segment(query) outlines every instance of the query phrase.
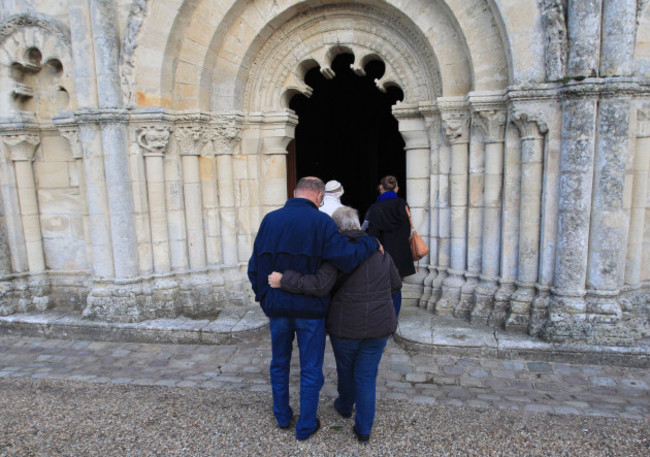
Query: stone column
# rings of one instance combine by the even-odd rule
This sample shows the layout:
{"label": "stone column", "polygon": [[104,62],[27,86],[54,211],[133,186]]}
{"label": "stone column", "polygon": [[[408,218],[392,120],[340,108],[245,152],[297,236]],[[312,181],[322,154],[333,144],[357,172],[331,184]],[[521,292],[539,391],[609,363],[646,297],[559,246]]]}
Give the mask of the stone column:
{"label": "stone column", "polygon": [[[425,309],[429,308],[429,304],[432,300],[433,292],[433,285],[438,275],[439,233],[439,197],[438,199],[440,173],[439,152],[442,146],[441,131],[441,121],[439,112],[431,107],[425,114],[425,120],[428,130],[430,148],[429,155],[430,168],[429,191],[429,200],[430,204],[429,219],[429,263],[427,267],[429,272],[424,280],[424,290],[419,302],[418,306]],[[431,307],[434,304],[438,297],[434,297]]]}
{"label": "stone column", "polygon": [[451,147],[450,202],[451,228],[451,257],[450,268],[442,286],[442,296],[436,305],[436,313],[440,315],[451,315],[459,302],[461,289],[465,282],[464,275],[466,267],[467,243],[467,212],[468,192],[469,116],[464,102],[447,102],[439,104],[446,134]]}
{"label": "stone column", "polygon": [[[208,248],[208,263],[210,263],[213,254],[215,262],[222,262],[227,265],[237,265],[236,214],[234,195],[233,165],[232,160],[233,152],[240,139],[243,117],[240,113],[219,117],[213,127],[212,138],[215,155],[215,177],[216,191],[214,203],[205,202],[208,224],[208,241],[208,245],[215,244]],[[213,248],[215,253],[210,254]]]}
{"label": "stone column", "polygon": [[[413,226],[428,244],[428,215],[429,205],[430,152],[427,126],[418,106],[409,106],[399,105],[393,109],[393,114],[398,121],[399,130],[405,143],[406,159],[407,188],[408,190],[407,199],[410,209]],[[422,283],[426,275],[422,268],[416,274],[404,279],[405,284],[402,290],[403,305],[416,305],[422,293]],[[424,264],[428,263],[428,256],[419,261]]]}
{"label": "stone column", "polygon": [[45,263],[41,231],[37,196],[32,163],[36,149],[40,142],[40,138],[37,133],[27,132],[17,133],[11,134],[2,134],[2,140],[9,152],[9,156],[14,165],[14,169],[25,245],[29,272],[33,274],[43,273],[45,269]]}
{"label": "stone column", "polygon": [[[66,138],[71,150],[72,156],[75,160],[75,164],[79,178],[79,187],[81,195],[85,196],[88,195],[84,169],[83,150],[80,137],[79,129],[76,125],[72,125],[68,123],[64,123],[59,126],[59,131],[62,137]],[[85,241],[87,264],[92,266],[93,253],[89,214],[88,213],[88,203],[87,199],[82,199],[83,209],[84,213],[82,218]]]}
{"label": "stone column", "polygon": [[76,113],[75,120],[79,126],[80,142],[82,146],[84,174],[92,250],[92,261],[94,277],[98,279],[107,279],[114,276],[114,264],[112,244],[111,226],[108,202],[108,191],[105,176],[101,133],[99,127],[94,123],[92,116],[81,113]]}
{"label": "stone column", "polygon": [[510,298],[509,314],[505,323],[506,330],[523,333],[527,332],[530,319],[531,306],[536,294],[536,284],[538,280],[540,247],[541,213],[542,198],[544,135],[548,130],[546,124],[529,116],[525,113],[514,111],[511,115],[512,121],[518,129],[521,139],[521,188],[519,242],[519,260],[515,293]]}
{"label": "stone column", "polygon": [[597,108],[597,98],[588,94],[581,95],[578,88],[576,96],[570,92],[566,93],[562,105],[562,137],[560,167],[560,196],[557,245],[553,287],[548,320],[543,332],[546,338],[555,339],[562,339],[569,336],[576,326],[586,320],[585,289],[587,274],[587,261],[589,246],[589,225],[591,213],[595,142],[596,134],[595,124]]}
{"label": "stone column", "polygon": [[619,272],[622,267],[619,263],[619,252],[624,248],[623,235],[623,197],[628,139],[630,103],[626,96],[618,95],[614,97],[601,97],[598,104],[597,141],[595,149],[593,187],[587,273],[587,312],[589,320],[593,322],[616,322],[621,316],[621,310],[618,303],[619,293]]}
{"label": "stone column", "polygon": [[135,229],[134,211],[127,153],[128,148],[126,124],[129,118],[122,109],[123,101],[120,82],[119,67],[119,54],[120,48],[117,11],[117,6],[114,0],[90,0],[90,13],[93,35],[98,104],[101,111],[97,116],[101,128],[109,211],[111,222],[110,226],[113,245],[114,269],[116,278],[131,278],[138,275],[137,244]]}
{"label": "stone column", "polygon": [[501,228],[501,206],[503,185],[504,138],[505,132],[506,114],[504,110],[489,110],[475,112],[474,125],[483,132],[485,144],[485,178],[483,198],[483,207],[482,248],[480,281],[474,291],[475,299],[474,307],[471,311],[471,321],[483,324],[487,324],[490,311],[494,305],[494,296],[498,288]]}
{"label": "stone column", "polygon": [[567,66],[567,76],[574,77],[578,76],[591,77],[597,76],[599,68],[601,25],[601,18],[602,0],[568,0],[567,9],[567,14],[569,50]]}
{"label": "stone column", "polygon": [[637,7],[637,0],[602,1],[602,42],[600,52],[600,76],[604,77],[613,76],[627,76],[633,74]]}
{"label": "stone column", "polygon": [[219,201],[221,230],[220,228],[221,246],[224,265],[236,265],[238,262],[237,247],[236,224],[236,217],[235,196],[233,174],[232,150],[220,147],[215,144],[218,195]]}
{"label": "stone column", "polygon": [[157,125],[138,127],[136,131],[138,145],[143,151],[144,156],[151,237],[154,273],[161,274],[170,272],[171,266],[169,247],[169,238],[165,192],[164,162],[163,156],[168,144],[170,133],[170,127]]}
{"label": "stone column", "polygon": [[633,290],[640,288],[641,283],[641,276],[645,227],[647,198],[648,192],[648,181],[650,170],[650,109],[637,112],[638,125],[633,170],[632,197],[625,273],[625,286]]}
{"label": "stone column", "polygon": [[503,179],[503,191],[501,215],[501,229],[499,271],[500,271],[499,286],[494,296],[494,305],[488,316],[488,325],[500,328],[504,326],[510,299],[515,290],[515,283],[517,278],[518,260],[519,216],[520,209],[521,153],[521,141],[518,133],[513,126],[507,124],[504,148]]}
{"label": "stone column", "polygon": [[175,128],[175,137],[178,143],[182,165],[182,176],[185,214],[188,247],[189,265],[192,270],[202,270],[206,268],[205,243],[203,224],[201,186],[198,155],[209,140],[208,133],[204,126],[190,125],[184,125]]}
{"label": "stone column", "polygon": [[286,163],[287,147],[289,143],[295,136],[295,128],[298,122],[297,116],[290,112],[279,112],[275,113],[265,113],[262,122],[262,144],[260,168],[260,183],[261,205],[262,215],[283,205],[286,200]]}

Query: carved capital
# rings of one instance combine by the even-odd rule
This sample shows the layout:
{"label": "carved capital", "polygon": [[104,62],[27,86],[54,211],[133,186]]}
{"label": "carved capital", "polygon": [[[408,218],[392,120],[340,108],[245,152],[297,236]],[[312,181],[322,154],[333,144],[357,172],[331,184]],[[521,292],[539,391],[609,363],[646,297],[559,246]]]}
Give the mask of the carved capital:
{"label": "carved capital", "polygon": [[200,155],[201,151],[210,138],[209,137],[206,127],[201,125],[183,125],[175,128],[174,135],[178,145],[181,155]]}
{"label": "carved capital", "polygon": [[217,155],[231,154],[233,149],[240,140],[241,127],[242,123],[242,117],[238,115],[234,115],[232,116],[223,116],[216,119],[212,126],[210,138],[213,143],[215,152]]}
{"label": "carved capital", "polygon": [[68,142],[71,149],[73,159],[83,159],[83,153],[81,145],[80,137],[78,128],[69,126],[67,127],[60,127],[59,130],[61,136],[65,138]]}
{"label": "carved capital", "polygon": [[163,125],[148,125],[136,128],[137,142],[140,147],[144,150],[143,156],[162,156],[167,147],[169,140],[171,128]]}
{"label": "carved capital", "polygon": [[24,133],[2,134],[2,140],[9,151],[10,157],[12,161],[32,161],[37,147],[40,142],[40,136],[36,133],[26,132]]}
{"label": "carved capital", "polygon": [[457,144],[468,143],[469,139],[469,113],[464,109],[460,110],[457,109],[453,110],[449,110],[441,111],[442,120],[445,133],[450,144]]}
{"label": "carved capital", "polygon": [[650,110],[637,110],[637,137],[650,137]]}
{"label": "carved capital", "polygon": [[472,125],[478,129],[484,137],[486,143],[498,143],[504,141],[506,120],[506,112],[502,110],[487,110],[485,111],[478,111],[474,112],[473,121]]}
{"label": "carved capital", "polygon": [[546,123],[539,118],[542,116],[536,115],[531,115],[527,113],[515,110],[510,112],[510,120],[518,129],[522,139],[535,139],[542,138],[540,137],[549,131]]}

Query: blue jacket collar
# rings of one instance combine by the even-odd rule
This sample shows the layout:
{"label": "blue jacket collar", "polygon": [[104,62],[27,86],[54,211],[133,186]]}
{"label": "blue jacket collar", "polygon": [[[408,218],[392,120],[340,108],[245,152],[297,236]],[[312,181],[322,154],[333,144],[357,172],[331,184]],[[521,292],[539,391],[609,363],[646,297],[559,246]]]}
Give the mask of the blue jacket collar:
{"label": "blue jacket collar", "polygon": [[287,207],[291,207],[304,206],[306,205],[311,206],[318,211],[318,207],[310,200],[305,198],[292,198],[288,200],[287,201],[285,205]]}
{"label": "blue jacket collar", "polygon": [[379,195],[376,200],[378,202],[386,200],[398,198],[397,194],[393,191],[385,191],[385,192]]}

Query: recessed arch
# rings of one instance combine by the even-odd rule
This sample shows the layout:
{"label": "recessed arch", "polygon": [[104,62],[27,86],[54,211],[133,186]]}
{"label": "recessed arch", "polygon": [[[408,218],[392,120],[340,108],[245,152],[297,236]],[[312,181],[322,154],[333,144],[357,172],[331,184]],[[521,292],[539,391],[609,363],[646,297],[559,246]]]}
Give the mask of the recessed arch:
{"label": "recessed arch", "polygon": [[[334,59],[340,54],[352,54],[355,58],[350,68],[361,73],[366,63],[374,59],[380,59],[385,65],[384,75],[376,82],[381,91],[390,86],[400,86],[406,101],[431,100],[442,94],[442,82],[436,57],[424,36],[415,34],[413,24],[405,20],[388,19],[382,11],[363,6],[345,4],[319,7],[293,18],[282,26],[268,39],[257,53],[246,80],[242,67],[236,80],[246,82],[242,102],[244,111],[267,111],[283,108],[279,102],[286,103],[287,97],[284,93],[297,91],[307,95],[310,89],[301,79],[305,68],[312,68],[315,61],[324,76],[330,78],[334,76],[331,66]],[[225,108],[218,98],[214,102],[215,109]],[[221,84],[217,73],[215,83],[216,88]],[[235,99],[243,96],[235,93]]]}

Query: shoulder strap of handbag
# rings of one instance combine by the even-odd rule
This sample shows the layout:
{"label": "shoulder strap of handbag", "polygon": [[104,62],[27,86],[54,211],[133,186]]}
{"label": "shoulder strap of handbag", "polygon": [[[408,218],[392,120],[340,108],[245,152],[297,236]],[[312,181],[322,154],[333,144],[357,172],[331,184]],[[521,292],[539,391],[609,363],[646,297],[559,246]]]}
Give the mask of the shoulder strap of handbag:
{"label": "shoulder strap of handbag", "polygon": [[406,213],[409,219],[410,226],[412,230],[415,230],[413,224],[412,225],[411,214],[408,205],[408,203],[405,207]]}

